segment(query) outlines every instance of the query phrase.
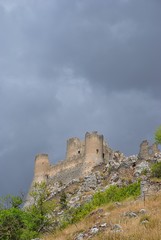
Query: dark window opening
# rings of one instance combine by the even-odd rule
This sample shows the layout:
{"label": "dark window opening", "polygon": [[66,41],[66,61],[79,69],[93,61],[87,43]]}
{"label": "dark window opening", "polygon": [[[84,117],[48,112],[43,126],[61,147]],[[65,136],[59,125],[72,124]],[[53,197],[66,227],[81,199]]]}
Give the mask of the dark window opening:
{"label": "dark window opening", "polygon": [[78,154],[80,154],[80,150],[79,149]]}
{"label": "dark window opening", "polygon": [[104,152],[102,155],[102,156],[104,160],[105,155]]}
{"label": "dark window opening", "polygon": [[132,165],[132,167],[136,167],[136,164],[135,161]]}
{"label": "dark window opening", "polygon": [[99,153],[99,149],[96,149],[96,153],[98,154]]}

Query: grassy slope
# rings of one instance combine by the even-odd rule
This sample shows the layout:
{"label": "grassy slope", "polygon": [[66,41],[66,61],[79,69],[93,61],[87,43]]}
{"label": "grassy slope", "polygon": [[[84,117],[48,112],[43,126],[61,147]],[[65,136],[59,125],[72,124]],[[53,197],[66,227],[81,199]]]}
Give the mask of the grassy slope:
{"label": "grassy slope", "polygon": [[[101,232],[92,238],[94,240],[161,240],[161,194],[150,196],[150,197],[146,199],[145,206],[142,200],[132,201],[127,201],[122,203],[121,206],[116,206],[116,204],[108,204],[100,207],[104,211],[100,213],[90,214],[81,221],[75,225],[70,225],[62,231],[58,231],[57,233],[46,236],[43,237],[43,240],[50,240],[54,239],[59,240],[72,240],[81,232],[87,231],[97,223],[101,223],[114,224],[119,224],[122,226],[123,232],[117,233],[112,232],[110,226],[103,232]],[[147,212],[145,215],[139,215],[135,218],[123,217],[122,214],[129,211],[139,212],[141,208],[145,208]],[[147,218],[149,223],[145,224],[141,224],[142,219],[143,220]]]}

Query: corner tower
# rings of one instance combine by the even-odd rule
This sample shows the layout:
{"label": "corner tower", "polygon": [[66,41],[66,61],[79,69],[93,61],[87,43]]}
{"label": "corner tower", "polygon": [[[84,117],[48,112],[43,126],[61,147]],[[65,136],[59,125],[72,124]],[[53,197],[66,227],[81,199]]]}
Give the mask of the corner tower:
{"label": "corner tower", "polygon": [[45,181],[48,175],[48,173],[50,166],[48,156],[48,154],[38,154],[35,158],[35,164],[34,177],[34,181],[38,182]]}
{"label": "corner tower", "polygon": [[93,167],[103,162],[103,135],[100,135],[96,132],[89,133],[87,132],[85,136],[85,163],[84,170],[85,172],[89,172]]}

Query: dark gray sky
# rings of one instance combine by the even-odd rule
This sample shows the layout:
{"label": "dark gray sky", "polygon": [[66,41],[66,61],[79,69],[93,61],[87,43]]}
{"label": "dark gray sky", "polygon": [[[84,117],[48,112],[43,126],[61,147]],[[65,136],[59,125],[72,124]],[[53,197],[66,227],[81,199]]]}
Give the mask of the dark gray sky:
{"label": "dark gray sky", "polygon": [[48,153],[52,163],[65,158],[66,140],[71,137],[78,137],[83,138],[86,131],[97,131],[103,134],[112,148],[123,152],[127,155],[137,154],[139,150],[139,145],[144,138],[152,141],[156,127],[161,124],[161,0],[155,0],[33,0],[0,0],[0,167],[0,195],[10,193],[26,192],[32,180],[34,164],[34,158],[37,153]]}

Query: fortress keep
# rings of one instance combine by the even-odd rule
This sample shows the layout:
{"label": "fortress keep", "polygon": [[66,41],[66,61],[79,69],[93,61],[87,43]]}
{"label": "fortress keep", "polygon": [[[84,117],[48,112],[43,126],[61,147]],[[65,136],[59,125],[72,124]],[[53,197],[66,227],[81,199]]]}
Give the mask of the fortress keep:
{"label": "fortress keep", "polygon": [[[139,176],[144,169],[149,169],[150,164],[161,160],[161,152],[155,142],[151,147],[146,139],[140,145],[140,150],[138,155],[134,155],[127,157],[123,156],[125,155],[119,151],[115,151],[110,148],[104,139],[103,135],[101,135],[96,132],[91,133],[87,132],[83,141],[77,138],[71,138],[67,140],[66,156],[64,160],[55,164],[51,165],[48,158],[48,154],[38,154],[35,158],[35,164],[34,177],[29,190],[24,207],[26,207],[34,203],[30,193],[34,187],[34,183],[45,181],[51,186],[56,186],[56,188],[62,186],[67,186],[75,180],[81,181],[81,179],[89,179],[90,175],[96,172],[102,171],[103,167],[106,172],[110,166],[111,170],[108,172],[109,180],[108,184],[125,179],[124,177],[117,178],[119,174],[123,175],[130,174],[133,179]],[[98,167],[100,164],[100,168]]]}
{"label": "fortress keep", "polygon": [[[103,135],[101,135],[96,132],[91,133],[87,132],[83,141],[77,138],[71,138],[67,140],[67,147],[65,160],[52,165],[50,163],[47,154],[38,154],[35,158],[35,163],[34,178],[32,184],[35,182],[47,181],[56,182],[60,182],[67,183],[73,179],[83,177],[87,175],[97,166],[103,163],[107,164],[111,160],[115,160],[118,151],[113,151],[108,145],[105,141]],[[160,151],[155,143],[151,147],[146,139],[140,145],[140,151],[138,155],[138,160],[149,160],[154,158],[155,154],[159,153]]]}
{"label": "fortress keep", "polygon": [[96,132],[89,133],[87,132],[83,141],[77,138],[71,138],[67,140],[67,145],[66,156],[65,160],[54,165],[50,164],[47,154],[40,154],[36,156],[35,161],[34,182],[39,182],[44,181],[48,179],[65,182],[70,181],[74,178],[82,177],[89,173],[93,168],[101,163],[107,163],[113,155],[113,150],[110,148],[108,146],[104,139],[103,135],[100,135]]}

